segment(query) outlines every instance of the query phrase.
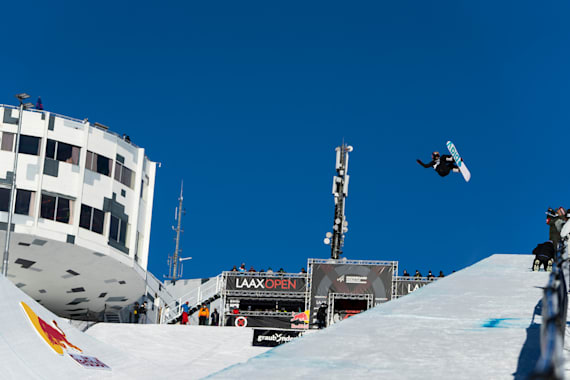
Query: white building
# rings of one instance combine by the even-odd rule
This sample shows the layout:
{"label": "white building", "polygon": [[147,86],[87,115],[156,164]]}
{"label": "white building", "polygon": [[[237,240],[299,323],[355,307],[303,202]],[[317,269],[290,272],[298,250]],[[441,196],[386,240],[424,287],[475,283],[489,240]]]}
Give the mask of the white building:
{"label": "white building", "polygon": [[[29,295],[57,314],[66,317],[82,319],[87,315],[91,318],[106,309],[119,309],[138,300],[145,292],[156,165],[145,156],[145,150],[96,123],[91,123],[44,111],[30,110],[23,112],[16,181],[17,188],[7,277]],[[0,245],[4,248],[14,161],[19,110],[14,106],[0,105]]]}

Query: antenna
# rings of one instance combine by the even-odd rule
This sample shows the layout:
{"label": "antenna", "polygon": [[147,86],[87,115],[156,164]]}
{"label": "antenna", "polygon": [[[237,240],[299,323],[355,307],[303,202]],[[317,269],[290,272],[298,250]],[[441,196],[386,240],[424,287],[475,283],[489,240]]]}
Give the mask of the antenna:
{"label": "antenna", "polygon": [[179,204],[176,210],[175,216],[175,220],[177,220],[177,227],[172,227],[173,230],[176,231],[175,246],[175,250],[173,254],[169,256],[168,260],[169,270],[169,274],[166,278],[172,280],[173,284],[175,283],[177,279],[181,277],[182,273],[182,266],[178,266],[179,262],[192,258],[179,258],[180,248],[180,238],[183,231],[181,227],[182,217],[184,212],[183,207],[183,181],[181,181],[181,187],[179,199]]}
{"label": "antenna", "polygon": [[333,232],[327,232],[323,243],[331,246],[331,259],[338,259],[341,254],[344,243],[345,234],[348,230],[348,222],[345,215],[345,199],[348,194],[349,177],[347,173],[348,169],[348,153],[353,151],[353,146],[346,145],[343,138],[342,146],[336,147],[336,161],[335,168],[337,172],[337,176],[333,177],[333,184],[332,193],[334,197],[335,206],[333,228]]}

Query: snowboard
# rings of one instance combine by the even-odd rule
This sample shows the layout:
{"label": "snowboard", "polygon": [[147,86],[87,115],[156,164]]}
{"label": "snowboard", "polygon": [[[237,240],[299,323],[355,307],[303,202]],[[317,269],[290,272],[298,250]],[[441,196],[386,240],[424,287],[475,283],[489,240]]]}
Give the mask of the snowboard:
{"label": "snowboard", "polygon": [[463,161],[463,160],[459,154],[454,144],[450,141],[448,141],[446,145],[448,149],[456,163],[458,167],[466,182],[469,182],[471,176],[470,172]]}

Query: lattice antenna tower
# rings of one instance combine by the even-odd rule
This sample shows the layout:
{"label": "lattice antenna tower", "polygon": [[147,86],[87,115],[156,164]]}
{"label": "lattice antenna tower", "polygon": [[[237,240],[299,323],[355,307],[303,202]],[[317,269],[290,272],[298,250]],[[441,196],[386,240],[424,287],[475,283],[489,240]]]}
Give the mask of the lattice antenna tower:
{"label": "lattice antenna tower", "polygon": [[349,154],[348,153],[353,151],[353,147],[345,144],[344,139],[342,145],[336,148],[336,165],[335,167],[337,174],[333,179],[332,193],[334,197],[335,207],[334,215],[333,232],[327,232],[324,243],[331,246],[331,259],[339,259],[341,254],[343,253],[342,249],[344,245],[345,234],[348,230],[348,222],[346,219],[345,210],[346,198],[348,194],[349,175],[347,175]]}
{"label": "lattice antenna tower", "polygon": [[175,243],[175,249],[173,254],[169,256],[168,260],[169,270],[169,274],[167,278],[171,280],[174,284],[177,279],[181,277],[182,273],[182,267],[178,265],[182,260],[179,256],[182,251],[180,248],[180,241],[181,233],[185,231],[181,228],[182,220],[182,215],[185,214],[185,210],[183,208],[183,180],[181,183],[180,197],[178,198],[179,204],[176,210],[175,217],[177,221],[177,227],[172,226],[172,229],[176,232]]}

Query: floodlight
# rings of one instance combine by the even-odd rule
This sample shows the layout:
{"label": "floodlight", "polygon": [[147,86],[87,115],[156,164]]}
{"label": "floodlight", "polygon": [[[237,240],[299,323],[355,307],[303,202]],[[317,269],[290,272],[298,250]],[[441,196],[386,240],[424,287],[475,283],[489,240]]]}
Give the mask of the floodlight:
{"label": "floodlight", "polygon": [[30,98],[30,95],[29,95],[25,93],[21,93],[14,96],[16,97],[16,98],[20,100],[20,102],[21,102],[26,99]]}

